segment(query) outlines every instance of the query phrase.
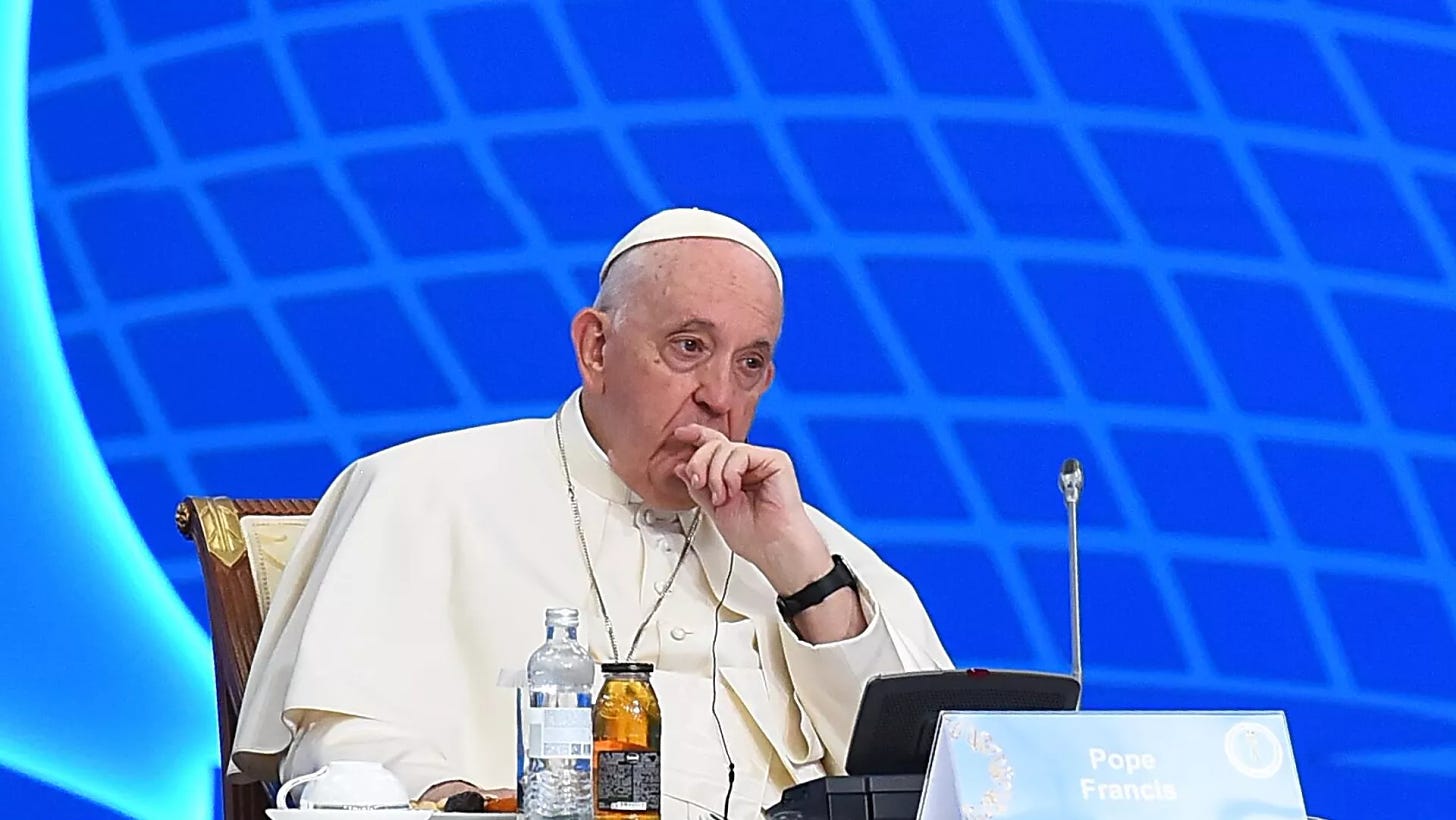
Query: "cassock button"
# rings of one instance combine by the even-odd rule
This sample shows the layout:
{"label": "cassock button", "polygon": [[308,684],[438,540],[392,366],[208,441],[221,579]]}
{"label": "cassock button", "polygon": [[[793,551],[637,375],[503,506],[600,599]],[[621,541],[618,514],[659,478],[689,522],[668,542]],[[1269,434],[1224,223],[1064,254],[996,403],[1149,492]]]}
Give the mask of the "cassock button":
{"label": "cassock button", "polygon": [[681,641],[685,639],[688,635],[688,631],[680,627],[671,630],[669,634],[674,640]]}

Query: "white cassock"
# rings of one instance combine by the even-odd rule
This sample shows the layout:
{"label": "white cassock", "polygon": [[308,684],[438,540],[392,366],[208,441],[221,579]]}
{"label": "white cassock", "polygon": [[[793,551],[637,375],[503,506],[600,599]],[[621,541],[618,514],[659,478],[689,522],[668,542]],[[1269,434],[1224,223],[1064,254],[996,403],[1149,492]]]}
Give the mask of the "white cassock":
{"label": "white cassock", "polygon": [[[582,611],[582,638],[597,663],[612,660],[604,619],[592,593],[571,512],[552,420],[529,419],[431,436],[372,455],[351,465],[331,486],[302,534],[267,616],[240,716],[230,775],[240,781],[289,777],[334,760],[374,760],[389,767],[415,796],[438,782],[460,779],[488,788],[510,788],[515,782],[515,696],[497,684],[503,672],[520,669],[544,637],[544,609],[569,605]],[[663,710],[663,820],[721,813],[727,787],[726,762],[710,703],[718,686],[716,709],[735,767],[731,817],[754,818],[790,785],[842,770],[863,683],[876,674],[951,666],[914,589],[862,543],[812,507],[808,514],[830,547],[857,574],[869,628],[856,638],[820,646],[802,642],[777,613],[775,590],[751,563],[736,558],[725,595],[731,552],[705,515],[683,567],[642,637],[633,659],[656,664],[652,680]],[[563,441],[592,561],[622,654],[673,572],[693,514],[651,511],[615,474],[587,430],[575,394],[562,408]],[[718,680],[711,679],[715,610],[722,595],[716,646]]]}

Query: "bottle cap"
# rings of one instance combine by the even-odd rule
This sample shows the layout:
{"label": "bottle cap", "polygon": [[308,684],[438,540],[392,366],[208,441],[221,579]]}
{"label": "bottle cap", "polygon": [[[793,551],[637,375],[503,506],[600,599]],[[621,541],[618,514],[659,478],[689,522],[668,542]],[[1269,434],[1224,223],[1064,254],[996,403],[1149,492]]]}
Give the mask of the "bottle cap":
{"label": "bottle cap", "polygon": [[612,663],[604,663],[601,668],[604,674],[629,674],[633,673],[646,674],[650,674],[654,669],[653,664],[649,663],[635,662],[616,662]]}
{"label": "bottle cap", "polygon": [[555,607],[546,609],[545,620],[547,626],[576,627],[579,623],[579,612],[575,608]]}

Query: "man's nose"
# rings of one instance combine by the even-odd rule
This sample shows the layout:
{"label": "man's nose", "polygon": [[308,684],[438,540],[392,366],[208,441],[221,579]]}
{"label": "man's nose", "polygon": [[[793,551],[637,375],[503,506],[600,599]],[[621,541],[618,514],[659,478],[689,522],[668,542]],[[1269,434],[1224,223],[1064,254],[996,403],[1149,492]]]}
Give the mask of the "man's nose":
{"label": "man's nose", "polygon": [[699,385],[693,397],[703,411],[713,417],[720,417],[729,412],[734,391],[731,369],[726,362],[714,361],[700,368]]}

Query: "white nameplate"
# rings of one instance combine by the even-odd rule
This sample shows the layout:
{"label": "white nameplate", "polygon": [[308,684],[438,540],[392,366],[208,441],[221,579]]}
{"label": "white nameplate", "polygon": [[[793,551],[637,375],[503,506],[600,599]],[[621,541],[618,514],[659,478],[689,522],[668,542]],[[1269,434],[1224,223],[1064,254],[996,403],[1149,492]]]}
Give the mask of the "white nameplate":
{"label": "white nameplate", "polygon": [[942,714],[918,815],[921,820],[1115,820],[1305,820],[1306,814],[1284,715],[1278,712],[981,712]]}

